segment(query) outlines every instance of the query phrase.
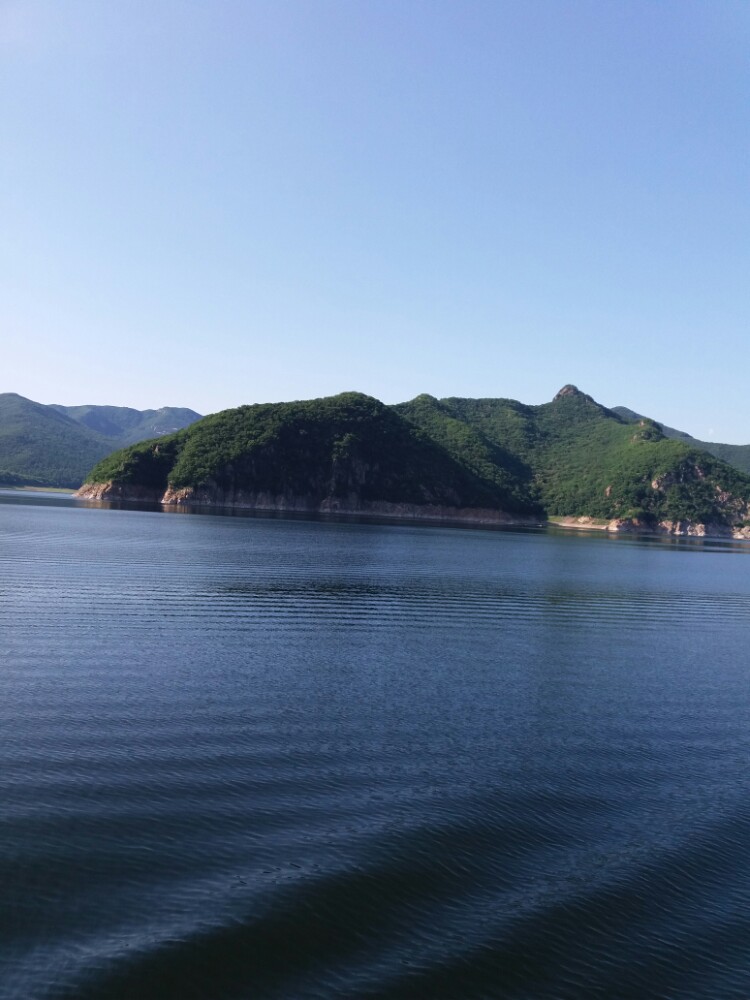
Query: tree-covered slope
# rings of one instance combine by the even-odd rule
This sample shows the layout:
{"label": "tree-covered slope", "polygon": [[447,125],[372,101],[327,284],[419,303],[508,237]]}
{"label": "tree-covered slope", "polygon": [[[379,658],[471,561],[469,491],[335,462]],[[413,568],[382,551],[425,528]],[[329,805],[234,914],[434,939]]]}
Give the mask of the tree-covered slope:
{"label": "tree-covered slope", "polygon": [[95,406],[68,407],[40,404],[14,393],[0,394],[0,485],[28,484],[76,488],[80,485],[93,464],[116,448],[129,443],[173,431],[199,419],[199,415],[188,409],[168,407],[158,410],[140,411],[123,407]]}
{"label": "tree-covered slope", "polygon": [[[502,495],[505,509],[511,511],[542,512],[532,469],[527,460],[526,449],[516,447],[517,443],[512,433],[493,433],[494,428],[484,426],[482,419],[466,419],[464,404],[477,404],[477,412],[482,413],[484,403],[499,404],[494,411],[498,420],[504,419],[508,431],[514,430],[515,407],[525,409],[522,405],[509,400],[441,400],[424,394],[407,403],[398,404],[392,409],[418,427],[458,462]],[[523,417],[518,421],[523,427]]]}
{"label": "tree-covered slope", "polygon": [[245,406],[215,414],[170,437],[119,451],[95,466],[87,480],[93,483],[109,482],[160,491],[199,490],[224,497],[260,493],[279,498],[304,498],[313,506],[329,499],[388,503],[501,508],[506,498],[500,488],[478,476],[453,458],[440,446],[379,401],[358,393],[345,394],[311,401]]}
{"label": "tree-covered slope", "polygon": [[74,488],[80,484],[87,469],[112,447],[111,442],[49,406],[39,404],[13,393],[0,394],[0,467],[6,474],[1,482],[8,484],[22,482]]}
{"label": "tree-covered slope", "polygon": [[[750,445],[740,445],[703,441],[695,438],[687,433],[660,423],[660,427],[666,437],[680,440],[692,447],[707,451],[716,457],[745,473],[750,475]],[[637,422],[647,418],[626,407],[619,406],[613,408],[613,412],[628,422]]]}
{"label": "tree-covered slope", "polygon": [[750,496],[750,478],[701,450],[665,437],[658,425],[644,418],[633,426],[574,387],[565,386],[551,403],[531,407],[508,399],[443,399],[427,411],[422,397],[398,407],[399,412],[432,435],[438,435],[452,454],[464,454],[470,466],[485,458],[475,449],[464,449],[453,425],[457,421],[476,433],[489,446],[495,446],[512,455],[517,467],[526,470],[526,481],[549,515],[583,515],[601,518],[639,518],[646,521],[683,520],[730,524],[742,519]]}

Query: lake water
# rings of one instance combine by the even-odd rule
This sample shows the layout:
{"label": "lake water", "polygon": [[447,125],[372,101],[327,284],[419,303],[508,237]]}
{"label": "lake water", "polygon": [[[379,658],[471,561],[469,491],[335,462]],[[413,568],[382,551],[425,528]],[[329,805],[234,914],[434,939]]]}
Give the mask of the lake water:
{"label": "lake water", "polygon": [[0,990],[3,1000],[250,1000],[316,998],[592,1000],[748,1000],[750,979],[750,545],[551,534],[99,509],[62,499],[9,493],[0,496]]}

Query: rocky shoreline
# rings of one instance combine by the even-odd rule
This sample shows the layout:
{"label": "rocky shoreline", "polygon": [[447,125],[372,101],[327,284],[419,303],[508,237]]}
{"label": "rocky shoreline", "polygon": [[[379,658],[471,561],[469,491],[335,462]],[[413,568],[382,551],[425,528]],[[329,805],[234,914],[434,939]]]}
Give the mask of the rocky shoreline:
{"label": "rocky shoreline", "polygon": [[621,518],[605,520],[584,516],[574,517],[570,516],[547,522],[552,526],[570,530],[588,530],[622,534],[646,534],[662,536],[682,537],[750,539],[750,527],[734,527],[722,524],[694,522],[687,520],[666,520],[655,523],[649,523],[633,518]]}
{"label": "rocky shoreline", "polygon": [[362,500],[354,495],[346,497],[328,497],[321,501],[311,497],[288,495],[276,495],[265,492],[202,490],[185,489],[179,490],[169,489],[165,492],[111,483],[85,484],[74,495],[80,499],[107,502],[127,502],[159,504],[166,507],[228,508],[268,512],[315,513],[345,515],[365,515],[402,520],[447,521],[466,524],[537,527],[545,524],[540,518],[519,516],[495,509],[465,508],[437,505]]}
{"label": "rocky shoreline", "polygon": [[571,516],[549,520],[521,516],[494,509],[464,508],[423,504],[364,501],[354,495],[341,498],[327,497],[321,502],[312,497],[279,495],[262,492],[180,489],[163,491],[111,483],[85,483],[74,495],[80,499],[103,502],[149,503],[169,507],[229,508],[267,512],[314,513],[446,522],[473,525],[491,525],[511,527],[553,527],[565,530],[600,531],[616,534],[643,534],[678,537],[713,538],[750,540],[750,527],[734,527],[718,524],[666,520],[655,524],[627,518],[606,520],[585,516]]}

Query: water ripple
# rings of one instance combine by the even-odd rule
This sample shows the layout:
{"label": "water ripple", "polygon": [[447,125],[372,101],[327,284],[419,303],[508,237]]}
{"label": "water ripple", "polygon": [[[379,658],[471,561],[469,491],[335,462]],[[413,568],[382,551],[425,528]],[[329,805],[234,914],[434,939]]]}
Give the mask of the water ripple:
{"label": "water ripple", "polygon": [[750,996],[747,762],[750,756],[750,689],[747,666],[750,589],[743,562],[725,551],[611,540],[210,517],[189,517],[4,502],[0,571],[0,996],[9,1000],[277,1000],[380,998],[387,1000],[746,1000]]}

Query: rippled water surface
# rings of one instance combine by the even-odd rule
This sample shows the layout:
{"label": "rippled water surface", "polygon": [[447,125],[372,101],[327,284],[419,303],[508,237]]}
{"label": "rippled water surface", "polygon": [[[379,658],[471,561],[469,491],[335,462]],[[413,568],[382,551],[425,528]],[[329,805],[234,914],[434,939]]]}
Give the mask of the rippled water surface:
{"label": "rippled water surface", "polygon": [[14,1000],[264,1000],[268,998],[451,998],[745,1000],[750,996],[750,552],[746,546],[438,528],[97,509],[66,500],[6,494],[0,502],[0,996]]}

